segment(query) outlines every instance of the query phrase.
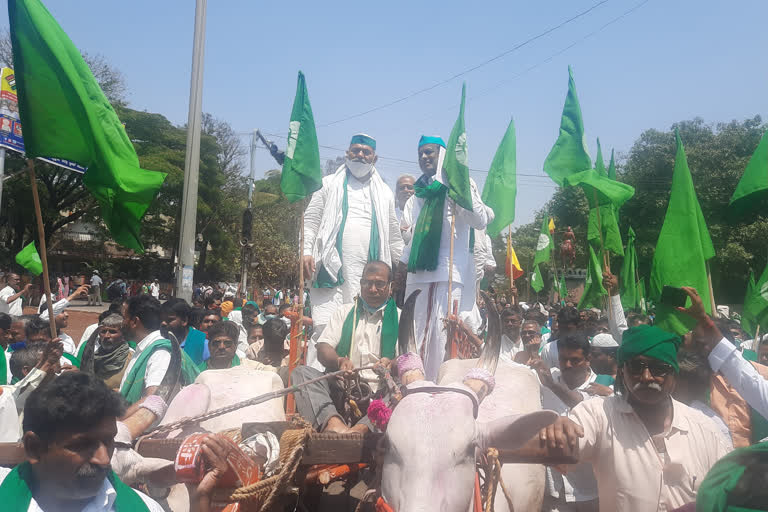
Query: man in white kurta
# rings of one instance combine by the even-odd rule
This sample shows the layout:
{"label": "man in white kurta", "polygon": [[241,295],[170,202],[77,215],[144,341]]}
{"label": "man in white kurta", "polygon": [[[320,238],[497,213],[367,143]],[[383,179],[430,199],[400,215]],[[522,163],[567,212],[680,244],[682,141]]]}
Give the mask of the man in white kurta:
{"label": "man in white kurta", "polygon": [[[416,342],[425,367],[426,380],[436,380],[440,366],[444,359],[447,335],[443,323],[444,318],[451,312],[453,302],[458,301],[460,315],[471,311],[474,303],[475,279],[475,265],[473,253],[470,249],[470,228],[481,230],[493,219],[493,212],[482,201],[477,185],[470,179],[472,211],[459,207],[449,196],[444,201],[439,251],[436,270],[408,271],[405,298],[417,289],[421,291],[415,306],[415,330]],[[427,200],[418,196],[420,187],[427,187],[434,182],[437,169],[441,169],[445,151],[445,143],[438,137],[422,137],[419,146],[419,163],[423,174],[416,183],[416,193],[406,204],[400,226],[409,230],[410,240],[401,257],[401,263],[407,264],[411,253],[414,231],[422,209]],[[452,218],[455,214],[454,250],[451,301],[448,300],[448,288],[451,230]],[[463,294],[465,286],[468,293]]]}
{"label": "man in white kurta", "polygon": [[[399,260],[403,247],[403,242],[395,210],[394,195],[374,168],[376,143],[370,136],[359,134],[352,137],[345,163],[335,173],[324,178],[322,188],[314,193],[304,215],[305,232],[303,254],[305,274],[314,280],[310,293],[315,336],[319,337],[334,311],[343,304],[350,304],[359,291],[363,268],[368,261],[380,260],[390,264]],[[313,364],[314,344],[309,343],[308,363]]]}

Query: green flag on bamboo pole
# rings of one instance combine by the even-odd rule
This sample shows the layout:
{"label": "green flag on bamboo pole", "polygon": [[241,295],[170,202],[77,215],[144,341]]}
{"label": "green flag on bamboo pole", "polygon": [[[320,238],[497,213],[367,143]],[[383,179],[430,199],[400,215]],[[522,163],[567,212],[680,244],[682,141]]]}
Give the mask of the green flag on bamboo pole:
{"label": "green flag on bamboo pole", "polygon": [[614,150],[612,148],[611,152],[611,156],[609,165],[608,170],[608,177],[613,180],[617,180],[616,173],[615,158],[614,154]]}
{"label": "green flag on bamboo pole", "polygon": [[767,265],[757,282],[754,286],[751,294],[745,302],[742,317],[742,325],[744,328],[744,319],[747,318],[748,326],[752,332],[746,330],[754,337],[757,325],[762,325],[764,329],[768,324],[768,265]]}
{"label": "green flag on bamboo pole", "polygon": [[622,306],[626,310],[631,310],[639,307],[639,299],[637,277],[637,256],[635,246],[636,234],[630,225],[627,235],[627,243],[621,270],[620,281],[620,290]]}
{"label": "green flag on bamboo pole", "polygon": [[322,187],[322,171],[315,125],[304,74],[299,70],[297,81],[297,88],[289,123],[289,134],[281,176],[281,190],[289,202],[293,203],[303,199]]}
{"label": "green flag on bamboo pole", "polygon": [[565,273],[563,272],[560,277],[559,286],[559,294],[562,302],[567,296],[568,292],[565,279]]}
{"label": "green flag on bamboo pole", "polygon": [[31,242],[20,251],[15,257],[15,261],[20,265],[36,276],[38,276],[43,272],[42,262],[39,254],[36,249],[34,242]]}
{"label": "green flag on bamboo pole", "polygon": [[750,159],[729,203],[729,212],[733,215],[740,216],[750,212],[755,212],[757,206],[761,204],[768,195],[768,131],[762,137],[755,151]]}
{"label": "green flag on bamboo pole", "polygon": [[645,279],[641,278],[638,283],[638,297],[640,312],[645,315],[647,312],[647,303],[646,294]]}
{"label": "green flag on bamboo pole", "polygon": [[540,234],[538,238],[534,260],[534,265],[536,266],[540,263],[545,263],[550,261],[553,247],[553,240],[548,225],[548,216],[544,216],[542,223]]}
{"label": "green flag on bamboo pole", "polygon": [[[617,213],[620,207],[635,194],[634,188],[629,185],[610,179],[607,175],[603,176],[595,168],[568,175],[563,182],[568,186],[580,186],[584,192],[590,207],[587,238],[599,251],[600,247],[601,231],[598,227],[602,226],[602,237],[604,248],[617,255],[624,255],[622,242],[617,220]],[[600,217],[598,222],[598,207]]]}
{"label": "green flag on bamboo pole", "polygon": [[484,185],[482,196],[483,202],[494,211],[494,219],[486,228],[488,234],[492,237],[498,236],[500,232],[514,221],[515,215],[516,183],[516,144],[514,123],[512,118],[497,150]]}
{"label": "green flag on bamboo pole", "polygon": [[741,326],[745,332],[749,333],[753,337],[754,337],[757,324],[757,321],[753,314],[751,306],[752,297],[755,292],[756,286],[754,272],[750,270],[750,276],[747,285],[747,289],[745,295],[741,318]]}
{"label": "green flag on bamboo pole", "polygon": [[569,79],[568,88],[561,119],[561,123],[558,137],[552,149],[544,162],[543,169],[557,185],[563,186],[566,176],[592,168],[592,163],[587,150],[581,110],[576,92],[575,84],[571,68],[569,67]]}
{"label": "green flag on bamboo pole", "polygon": [[446,146],[446,154],[442,169],[438,170],[435,179],[448,187],[448,194],[458,205],[467,210],[472,210],[472,201],[469,177],[467,139],[464,117],[465,109],[466,85],[465,82],[462,86],[462,91],[459,115],[454,125]]}
{"label": "green flag on bamboo pole", "polygon": [[538,263],[534,266],[534,270],[531,275],[531,279],[530,283],[531,287],[534,291],[538,293],[542,291],[544,287],[543,277],[542,277]]}
{"label": "green flag on bamboo pole", "polygon": [[653,259],[650,283],[650,298],[656,302],[656,325],[663,329],[682,335],[689,331],[695,323],[692,318],[659,302],[663,285],[676,287],[687,286],[695,288],[701,297],[707,313],[712,314],[706,263],[715,253],[699,203],[696,196],[683,145],[678,131],[676,130],[677,151],[668,208],[658,239]]}
{"label": "green flag on bamboo pole", "polygon": [[601,146],[599,138],[597,138],[597,154],[595,162],[595,170],[602,176],[608,177],[608,172],[605,166],[602,153]]}
{"label": "green flag on bamboo pole", "polygon": [[134,147],[116,113],[103,93],[80,52],[39,0],[9,0],[8,7],[18,105],[27,158],[50,157],[69,160],[87,168],[82,180],[86,188],[98,201],[104,221],[115,241],[139,252],[144,252],[139,236],[142,218],[162,185],[166,174],[142,169]]}
{"label": "green flag on bamboo pole", "polygon": [[599,308],[603,308],[602,297],[608,293],[603,286],[602,271],[602,267],[599,259],[595,251],[592,246],[588,244],[589,252],[589,256],[587,274],[583,294],[578,305],[578,309],[585,309],[593,307]]}

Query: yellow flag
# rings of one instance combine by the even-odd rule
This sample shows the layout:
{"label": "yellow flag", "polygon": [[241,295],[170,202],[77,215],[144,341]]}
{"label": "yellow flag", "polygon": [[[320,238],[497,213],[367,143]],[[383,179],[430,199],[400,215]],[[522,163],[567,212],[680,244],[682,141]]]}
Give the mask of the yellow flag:
{"label": "yellow flag", "polygon": [[555,228],[554,219],[552,218],[550,218],[548,226],[548,228],[550,232],[550,234],[554,234]]}
{"label": "yellow flag", "polygon": [[507,276],[514,280],[518,278],[523,275],[523,271],[520,265],[519,261],[513,248],[511,244],[511,238],[507,237],[507,252],[506,259],[505,272]]}

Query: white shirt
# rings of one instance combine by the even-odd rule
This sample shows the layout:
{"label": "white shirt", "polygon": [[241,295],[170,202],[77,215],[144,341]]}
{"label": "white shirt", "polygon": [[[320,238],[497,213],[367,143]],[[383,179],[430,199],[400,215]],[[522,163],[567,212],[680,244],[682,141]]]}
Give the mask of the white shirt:
{"label": "white shirt", "polygon": [[[370,314],[361,307],[357,309],[359,320],[353,332],[349,358],[356,368],[373,365],[381,359],[381,330],[385,307],[383,306],[378,310]],[[326,343],[335,349],[340,342],[344,322],[354,306],[354,303],[341,305],[333,314],[319,338],[317,343]],[[360,374],[370,385],[374,392],[378,387],[378,376],[371,370],[364,370]],[[398,319],[400,313],[398,308]]]}
{"label": "white shirt", "polygon": [[[597,483],[590,462],[583,462],[578,464],[568,466],[565,476],[555,468],[547,467],[546,476],[546,490],[549,495],[558,498],[563,497],[566,502],[576,502],[593,500],[598,497]],[[543,409],[553,410],[566,417],[571,409],[553,393],[542,393]],[[575,388],[581,393],[584,400],[591,398],[584,390],[598,377],[591,369],[589,375],[583,384]],[[560,370],[552,367],[551,371],[554,382],[563,383]]]}
{"label": "white shirt", "polygon": [[733,449],[733,443],[730,431],[728,427],[721,417],[720,418],[714,410],[706,404],[698,400],[693,400],[688,406],[699,411],[712,420],[723,435],[723,439],[730,449]]}
{"label": "white shirt", "polygon": [[[54,303],[52,307],[53,311],[54,317],[58,316],[61,313],[68,307],[69,303],[68,298],[62,298],[62,299]],[[48,309],[46,305],[47,303],[47,299],[44,293],[37,310],[40,311],[39,317],[46,322],[49,318]]]}
{"label": "white shirt", "polygon": [[517,342],[514,342],[504,333],[501,338],[501,347],[499,357],[499,361],[513,362],[516,354],[524,350],[525,348],[521,338],[518,338]]}
{"label": "white shirt", "polygon": [[540,352],[540,356],[543,361],[551,368],[559,368],[559,360],[557,340],[552,340],[547,343],[543,345],[543,347]]}
{"label": "white shirt", "polygon": [[231,321],[237,325],[239,329],[238,340],[238,345],[236,349],[236,353],[239,358],[242,359],[246,358],[247,352],[249,345],[247,341],[248,334],[242,322],[242,311],[238,310],[232,310],[227,316],[228,321]]}
{"label": "white shirt", "polygon": [[708,356],[709,364],[713,371],[720,372],[743,399],[763,417],[768,417],[768,380],[764,379],[750,363],[742,357],[737,347],[730,343],[727,339],[723,338],[714,348]]}
{"label": "white shirt", "polygon": [[103,282],[101,278],[97,275],[95,274],[90,278],[90,282],[91,286],[100,286]]}
{"label": "white shirt", "polygon": [[97,322],[86,327],[80,340],[78,347],[87,341],[93,333],[99,326]]}
{"label": "white shirt", "polygon": [[62,343],[64,352],[73,355],[75,355],[77,351],[74,341],[68,334],[62,332],[58,334],[58,336]]}
{"label": "white shirt", "polygon": [[[448,281],[450,254],[451,226],[452,217],[456,211],[456,217],[454,239],[453,281],[470,286],[474,285],[475,279],[475,271],[474,256],[469,250],[469,229],[483,230],[493,218],[493,211],[483,203],[480,193],[474,181],[470,177],[470,184],[473,210],[469,211],[456,205],[450,198],[446,197],[444,206],[443,219],[437,269],[433,271],[408,272],[408,283],[421,283],[444,282]],[[411,239],[403,249],[400,261],[406,264],[409,260],[413,233],[414,229],[425,200],[414,195],[406,203],[400,225],[409,232]]]}
{"label": "white shirt", "polygon": [[5,286],[0,292],[0,312],[3,312],[13,316],[19,316],[23,315],[22,298],[20,297],[10,303],[7,303],[7,299],[19,292],[14,290],[11,286]]}
{"label": "white shirt", "polygon": [[[114,504],[116,497],[116,491],[110,482],[105,478],[101,487],[93,499],[82,508],[80,512],[111,512],[116,510]],[[134,489],[147,507],[150,512],[163,512],[163,508],[156,502],[141,492]],[[44,512],[33,497],[27,510],[29,512]],[[0,467],[0,484],[5,479],[12,470],[9,468]]]}
{"label": "white shirt", "polygon": [[[154,386],[160,385],[168,369],[171,359],[171,355],[170,351],[158,349],[151,354],[147,362],[144,378],[144,389]],[[164,339],[159,330],[156,330],[148,335],[138,343],[125,371],[121,381],[120,387],[121,389],[141,353],[155,341],[160,339]]]}
{"label": "white shirt", "polygon": [[150,285],[150,294],[155,298],[159,298],[159,292],[160,288],[158,283],[154,282]]}
{"label": "white shirt", "polygon": [[614,295],[610,297],[610,306],[612,314],[609,317],[609,327],[614,338],[620,346],[621,346],[623,334],[628,328],[622,304],[621,303],[620,295]]}
{"label": "white shirt", "polygon": [[2,394],[0,394],[0,442],[16,442],[20,440],[22,436],[22,416],[25,403],[28,397],[42,382],[46,378],[46,373],[37,368],[33,368],[25,377],[15,384],[2,386]]}

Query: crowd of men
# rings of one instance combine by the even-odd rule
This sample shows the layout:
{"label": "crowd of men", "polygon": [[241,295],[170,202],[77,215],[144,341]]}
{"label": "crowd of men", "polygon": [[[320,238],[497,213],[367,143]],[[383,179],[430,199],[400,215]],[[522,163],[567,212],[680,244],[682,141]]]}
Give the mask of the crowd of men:
{"label": "crowd of men", "polygon": [[[318,432],[373,433],[386,427],[363,410],[351,415],[345,407],[344,379],[317,379],[328,372],[360,370],[359,378],[376,397],[392,392],[382,375],[393,376],[398,387],[438,381],[440,366],[447,359],[448,331],[460,332],[477,347],[485,345],[489,315],[498,310],[502,329],[499,366],[523,369],[537,377],[539,394],[529,398],[560,416],[538,435],[542,453],[571,449],[579,463],[547,467],[542,511],[768,510],[766,443],[768,433],[768,344],[748,341],[736,322],[708,317],[695,289],[685,288],[692,306],[680,311],[695,319],[696,328],[683,338],[655,327],[650,317],[622,310],[617,277],[607,270],[603,278],[611,296],[602,315],[565,305],[520,304],[515,295],[485,305],[478,295],[480,279],[495,268],[486,228],[494,212],[483,203],[475,183],[470,180],[472,209],[459,206],[438,179],[447,146],[440,137],[423,136],[418,143],[419,177],[400,176],[394,194],[376,171],[376,141],[365,133],[352,136],[345,163],[325,179],[306,207],[302,264],[311,284],[301,303],[311,302],[307,363],[292,370],[289,383],[303,387],[295,395],[297,413]],[[290,329],[299,316],[287,290],[266,289],[258,301],[246,301],[235,293],[198,288],[192,303],[172,297],[161,303],[155,291],[116,298],[77,342],[68,335],[67,305],[90,292],[86,284],[53,304],[54,333],[44,303],[35,314],[23,314],[22,303],[31,288],[11,272],[0,294],[0,342],[8,364],[0,365],[0,442],[23,442],[27,461],[13,469],[0,469],[0,503],[18,503],[17,510],[162,510],[155,500],[125,484],[115,446],[124,446],[162,420],[177,390],[165,390],[169,372],[177,371],[181,388],[195,384],[207,372],[270,372],[288,385]],[[190,506],[195,510],[211,510],[213,491],[227,473],[227,443],[213,435],[203,443],[204,477],[189,488]],[[402,354],[397,343],[403,299],[413,296],[414,350]],[[464,381],[468,392],[480,400],[493,389],[493,377],[477,369]],[[181,359],[176,370],[172,362],[176,347]],[[96,272],[90,290],[103,285]]]}

